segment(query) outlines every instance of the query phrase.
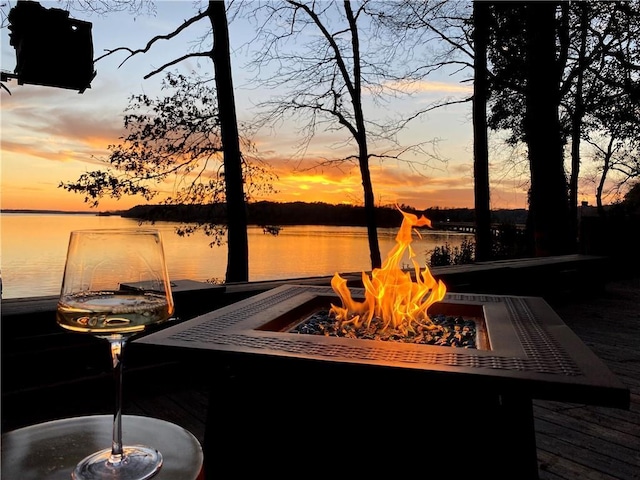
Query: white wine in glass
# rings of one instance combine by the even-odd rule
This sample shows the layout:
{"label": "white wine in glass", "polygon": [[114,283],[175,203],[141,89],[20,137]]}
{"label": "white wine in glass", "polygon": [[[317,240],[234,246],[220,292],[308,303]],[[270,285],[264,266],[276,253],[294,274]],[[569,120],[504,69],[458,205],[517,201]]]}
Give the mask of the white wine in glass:
{"label": "white wine in glass", "polygon": [[116,387],[112,445],[83,459],[77,466],[72,474],[74,480],[110,479],[115,480],[143,480],[153,477],[160,469],[163,461],[162,454],[154,448],[141,445],[122,445],[122,355],[126,341],[133,335],[169,319],[174,311],[174,307],[160,232],[154,229],[101,229],[72,231],[70,236],[61,292],[57,307],[57,321],[60,326],[71,331],[90,334],[107,340],[110,345]]}

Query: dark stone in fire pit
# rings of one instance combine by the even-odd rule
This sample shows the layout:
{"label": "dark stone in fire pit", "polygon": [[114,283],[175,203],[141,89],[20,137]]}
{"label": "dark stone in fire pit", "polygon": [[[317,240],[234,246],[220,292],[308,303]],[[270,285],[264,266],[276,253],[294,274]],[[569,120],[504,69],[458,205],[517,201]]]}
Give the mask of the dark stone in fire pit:
{"label": "dark stone in fire pit", "polygon": [[331,316],[328,310],[319,310],[290,331],[294,333],[374,340],[465,348],[477,348],[476,341],[477,334],[475,321],[458,316],[453,316],[441,314],[429,316],[435,328],[429,329],[425,327],[406,335],[401,332],[392,329],[382,330],[381,319],[374,319],[371,323],[371,327],[367,329],[357,329],[351,324],[340,326],[335,317]]}

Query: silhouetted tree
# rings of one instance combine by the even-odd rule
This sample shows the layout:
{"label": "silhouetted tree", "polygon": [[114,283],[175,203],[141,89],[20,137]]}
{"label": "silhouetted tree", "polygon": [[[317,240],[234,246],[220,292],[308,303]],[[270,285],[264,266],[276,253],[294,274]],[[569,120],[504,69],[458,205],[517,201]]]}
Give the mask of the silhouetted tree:
{"label": "silhouetted tree", "polygon": [[568,203],[567,184],[564,167],[563,142],[559,119],[561,69],[556,58],[556,2],[529,2],[524,6],[525,54],[525,136],[528,148],[531,178],[530,214],[532,218],[533,235],[535,254],[539,256],[566,254],[572,250]]}
{"label": "silhouetted tree", "polygon": [[[598,172],[596,182],[596,200],[600,214],[604,214],[603,196],[610,193],[621,194],[629,182],[640,175],[639,159],[640,129],[638,122],[638,112],[640,108],[640,51],[637,47],[640,41],[640,1],[623,2],[596,2],[588,4],[588,44],[587,57],[589,61],[585,68],[584,106],[581,139],[593,147],[592,159]],[[571,112],[571,104],[566,109]]]}
{"label": "silhouetted tree", "polygon": [[412,46],[414,52],[430,52],[422,57],[424,62],[416,72],[426,77],[433,71],[447,69],[467,70],[474,85],[473,97],[454,100],[446,99],[436,102],[422,113],[456,103],[472,102],[474,164],[474,197],[476,233],[476,260],[486,260],[492,256],[492,246],[488,140],[487,127],[487,101],[489,94],[489,75],[487,61],[487,45],[491,19],[491,2],[473,1],[471,10],[469,2],[442,1],[426,2],[416,2],[412,0],[401,0],[381,8],[380,18],[396,33],[395,37]]}
{"label": "silhouetted tree", "polygon": [[[414,116],[408,119],[393,120],[386,125],[367,117],[363,100],[365,93],[379,99],[385,94],[400,94],[401,88],[393,86],[412,79],[409,65],[404,65],[400,57],[411,59],[412,52],[384,30],[384,9],[393,4],[380,4],[366,0],[358,2],[345,1],[307,2],[290,0],[260,4],[251,13],[258,22],[257,33],[263,43],[252,65],[262,72],[269,72],[266,78],[256,78],[257,82],[268,88],[277,87],[286,92],[260,103],[263,109],[262,124],[270,126],[288,116],[297,119],[303,136],[301,151],[305,150],[319,128],[329,131],[346,131],[348,138],[345,144],[354,142],[357,152],[346,157],[318,162],[317,167],[353,161],[358,165],[363,191],[363,202],[367,218],[367,229],[372,269],[382,266],[378,240],[374,192],[369,163],[371,158],[403,160],[404,154],[417,151],[424,154],[420,144],[407,147],[396,145],[395,136]],[[374,139],[392,147],[371,149]],[[407,56],[400,52],[406,48]]]}
{"label": "silhouetted tree", "polygon": [[247,215],[245,202],[244,179],[242,172],[242,158],[240,150],[235,101],[235,94],[233,86],[229,42],[229,35],[224,1],[218,0],[209,2],[207,14],[213,28],[213,48],[211,55],[215,71],[215,78],[220,119],[220,127],[224,160],[225,195],[227,206],[228,258],[226,276],[226,282],[248,281],[248,256]]}
{"label": "silhouetted tree", "polygon": [[[548,72],[555,77],[560,71],[559,88],[559,125],[563,149],[569,138],[571,143],[568,188],[569,214],[567,220],[568,235],[575,241],[577,234],[577,208],[582,149],[581,142],[586,141],[591,144],[597,140],[604,140],[597,150],[600,161],[606,161],[609,149],[606,132],[616,140],[615,145],[638,138],[637,130],[638,52],[638,1],[621,2],[561,2],[557,4],[554,17],[555,33],[555,64]],[[544,2],[497,2],[492,7],[497,22],[490,43],[489,55],[493,74],[489,124],[491,128],[510,132],[509,140],[513,145],[526,140],[525,128],[527,83],[526,73],[527,53],[523,27],[526,8],[544,9]],[[598,167],[603,176],[595,183],[603,187],[607,174],[614,171],[602,162]],[[602,193],[598,188],[596,198]]]}
{"label": "silhouetted tree", "polygon": [[[145,76],[147,78],[159,73],[171,66],[191,57],[206,57],[211,59],[214,65],[217,94],[218,114],[224,169],[220,175],[224,182],[224,199],[227,205],[227,222],[225,226],[228,236],[228,258],[226,276],[227,282],[248,280],[248,244],[244,184],[244,178],[242,172],[242,157],[240,151],[230,59],[228,28],[224,0],[208,1],[207,9],[186,20],[172,32],[150,39],[144,48],[135,50],[125,47],[120,47],[107,51],[107,56],[119,51],[126,51],[130,54],[124,61],[136,55],[147,52],[160,41],[174,38],[184,30],[201,20],[209,20],[213,30],[213,48],[209,51],[186,54],[167,63]],[[106,177],[98,175],[94,176],[82,177],[76,187],[83,187],[85,192],[94,192],[115,187],[110,183],[104,184],[105,177],[115,182],[118,177],[110,176]],[[217,226],[211,225],[210,231],[214,231]],[[125,186],[124,190],[118,190],[126,193],[129,187]],[[198,192],[195,199],[202,195]],[[94,184],[86,183],[95,180]],[[100,198],[93,195],[89,195],[93,198]]]}
{"label": "silhouetted tree", "polygon": [[[595,179],[596,189],[596,204],[599,215],[604,216],[605,212],[603,199],[607,193],[619,194],[630,184],[640,176],[640,137],[630,138],[621,135],[615,130],[615,125],[611,125],[600,137],[592,135],[585,139],[592,148],[592,156],[596,169]],[[607,190],[605,184],[611,172],[616,172],[618,180]]]}
{"label": "silhouetted tree", "polygon": [[[162,83],[162,92],[167,91],[167,96],[155,98],[142,94],[131,96],[123,120],[126,135],[121,138],[121,143],[109,146],[110,156],[102,160],[104,168],[83,173],[75,182],[63,182],[60,186],[69,191],[83,194],[86,201],[96,207],[103,196],[118,198],[127,195],[139,195],[150,201],[163,190],[172,189],[174,193],[162,202],[167,205],[203,205],[209,210],[208,215],[201,215],[196,219],[176,219],[186,223],[178,228],[179,235],[189,234],[200,227],[213,238],[211,243],[219,245],[224,242],[230,215],[226,192],[224,152],[216,91],[208,85],[211,81],[196,77],[168,73]],[[267,194],[271,192],[271,177],[266,167],[255,157],[247,159],[241,154],[241,184],[246,184],[248,195],[257,190]],[[152,220],[164,220],[163,213],[166,209],[154,208]],[[251,153],[254,146],[244,138],[244,151]]]}
{"label": "silhouetted tree", "polygon": [[474,187],[476,234],[475,258],[479,261],[487,260],[491,257],[492,245],[489,174],[488,140],[487,127],[487,101],[488,93],[487,50],[490,16],[489,3],[475,0],[473,6],[474,83],[474,92],[472,105],[474,149]]}

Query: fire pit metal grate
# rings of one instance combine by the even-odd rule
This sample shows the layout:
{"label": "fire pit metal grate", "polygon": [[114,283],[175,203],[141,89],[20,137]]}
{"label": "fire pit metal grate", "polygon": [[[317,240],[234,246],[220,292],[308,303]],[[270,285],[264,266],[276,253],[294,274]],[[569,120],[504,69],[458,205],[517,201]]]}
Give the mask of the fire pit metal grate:
{"label": "fire pit metal grate", "polygon": [[[504,355],[500,351],[490,352],[456,348],[419,345],[397,346],[392,347],[368,340],[343,339],[339,342],[330,342],[325,337],[254,330],[271,317],[282,313],[293,306],[291,301],[301,296],[331,295],[330,290],[324,287],[290,285],[231,306],[214,321],[195,323],[188,328],[175,333],[168,338],[177,342],[203,342],[234,348],[267,351],[278,354],[340,360],[413,365],[434,365],[530,372],[568,376],[581,375],[581,371],[557,340],[550,336],[529,304],[529,297],[512,297],[448,293],[444,301],[505,305],[506,313],[501,320],[508,322],[522,348],[523,355]],[[490,315],[487,319],[489,331],[494,319]],[[363,293],[354,288],[354,294]]]}

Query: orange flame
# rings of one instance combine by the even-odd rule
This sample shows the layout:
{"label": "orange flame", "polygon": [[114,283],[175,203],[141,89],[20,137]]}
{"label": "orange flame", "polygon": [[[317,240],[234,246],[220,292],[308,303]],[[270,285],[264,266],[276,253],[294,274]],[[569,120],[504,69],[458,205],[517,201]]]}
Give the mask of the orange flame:
{"label": "orange flame", "polygon": [[[420,233],[413,227],[424,226],[431,227],[431,221],[425,217],[404,212],[399,209],[404,218],[396,238],[396,245],[389,253],[381,268],[374,268],[370,277],[362,271],[362,280],[365,290],[365,302],[354,301],[344,279],[337,272],[332,279],[331,285],[342,301],[342,308],[332,304],[330,312],[340,324],[351,323],[357,328],[369,329],[374,318],[380,319],[382,323],[381,331],[391,328],[404,335],[425,328],[436,328],[427,315],[427,311],[430,306],[444,298],[446,291],[444,283],[440,280],[436,281],[427,267],[421,270],[411,246],[413,230],[420,238]],[[404,254],[407,249],[414,268],[416,282],[412,281],[411,272],[404,272],[399,266]]]}

